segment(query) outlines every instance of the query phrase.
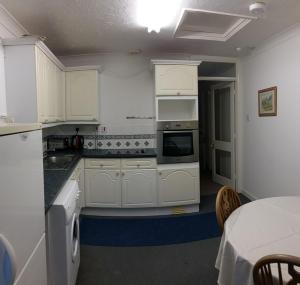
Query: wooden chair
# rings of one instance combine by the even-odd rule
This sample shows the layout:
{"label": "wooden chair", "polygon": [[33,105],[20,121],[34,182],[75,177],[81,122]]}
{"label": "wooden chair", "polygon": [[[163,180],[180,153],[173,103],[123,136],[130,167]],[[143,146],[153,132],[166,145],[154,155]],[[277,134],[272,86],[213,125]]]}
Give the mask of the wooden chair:
{"label": "wooden chair", "polygon": [[[300,267],[300,257],[293,256],[289,255],[275,254],[274,255],[270,255],[263,257],[259,260],[257,262],[254,267],[253,272],[253,279],[255,285],[285,285],[283,284],[289,285],[293,285],[300,284],[300,272],[295,269],[295,267]],[[286,284],[286,280],[283,279],[282,265],[287,266],[290,280]]]}
{"label": "wooden chair", "polygon": [[216,213],[217,221],[219,226],[222,231],[224,230],[224,224],[226,220],[233,211],[240,206],[241,206],[241,202],[238,193],[230,187],[228,186],[223,186],[218,192],[216,200]]}

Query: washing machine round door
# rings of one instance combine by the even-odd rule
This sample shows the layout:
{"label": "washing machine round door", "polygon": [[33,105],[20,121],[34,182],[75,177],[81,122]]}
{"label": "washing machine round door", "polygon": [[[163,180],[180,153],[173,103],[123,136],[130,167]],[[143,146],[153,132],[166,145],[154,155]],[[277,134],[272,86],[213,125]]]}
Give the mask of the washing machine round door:
{"label": "washing machine round door", "polygon": [[74,212],[72,219],[71,235],[72,255],[72,262],[75,262],[77,256],[79,251],[79,221],[78,217]]}

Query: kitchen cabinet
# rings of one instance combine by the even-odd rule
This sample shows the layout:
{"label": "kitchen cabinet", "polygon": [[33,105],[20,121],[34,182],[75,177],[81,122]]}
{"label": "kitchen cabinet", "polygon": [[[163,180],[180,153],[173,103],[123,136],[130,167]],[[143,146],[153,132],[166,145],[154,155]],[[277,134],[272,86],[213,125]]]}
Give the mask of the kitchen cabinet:
{"label": "kitchen cabinet", "polygon": [[158,168],[158,180],[159,206],[173,206],[180,205],[195,204],[200,202],[199,170],[199,163],[190,163],[188,164],[166,165],[160,165]]}
{"label": "kitchen cabinet", "polygon": [[172,64],[165,64],[161,65],[155,65],[155,95],[198,95],[198,78],[197,65]]}
{"label": "kitchen cabinet", "polygon": [[63,121],[65,120],[65,83],[64,72],[58,66],[54,64],[42,50],[36,47],[36,65],[37,87],[38,117],[38,121],[42,123],[47,123]]}
{"label": "kitchen cabinet", "polygon": [[137,169],[135,170],[126,170],[122,171],[122,207],[150,207],[157,206],[156,169]]}
{"label": "kitchen cabinet", "polygon": [[85,187],[86,207],[121,207],[121,187],[120,170],[116,169],[116,170],[87,169],[85,171]]}
{"label": "kitchen cabinet", "polygon": [[98,121],[99,117],[98,94],[98,70],[74,70],[66,72],[66,119],[69,121]]}
{"label": "kitchen cabinet", "polygon": [[122,207],[126,208],[143,207],[150,207],[157,206],[156,168],[156,159],[150,158],[151,159],[144,158],[142,159],[85,159],[85,187],[86,207]]}
{"label": "kitchen cabinet", "polygon": [[26,37],[19,39],[7,39],[3,42],[5,53],[5,70],[6,80],[7,102],[7,109],[8,113],[15,121],[20,123],[29,122],[50,123],[64,121],[65,113],[65,96],[64,67],[48,48],[38,38],[32,37]]}

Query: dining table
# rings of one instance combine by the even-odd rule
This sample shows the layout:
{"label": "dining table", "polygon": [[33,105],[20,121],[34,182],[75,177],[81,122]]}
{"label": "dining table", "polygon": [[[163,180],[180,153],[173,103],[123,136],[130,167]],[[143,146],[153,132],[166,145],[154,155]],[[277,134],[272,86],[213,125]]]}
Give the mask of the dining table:
{"label": "dining table", "polygon": [[[300,256],[300,197],[296,196],[286,196],[284,197],[275,197],[256,200],[243,205],[233,211],[226,221],[216,261],[216,267],[219,271],[218,280],[218,285],[254,285],[252,274],[255,263],[262,257],[271,254],[284,254]],[[283,271],[284,278],[288,278],[287,268],[283,267]]]}

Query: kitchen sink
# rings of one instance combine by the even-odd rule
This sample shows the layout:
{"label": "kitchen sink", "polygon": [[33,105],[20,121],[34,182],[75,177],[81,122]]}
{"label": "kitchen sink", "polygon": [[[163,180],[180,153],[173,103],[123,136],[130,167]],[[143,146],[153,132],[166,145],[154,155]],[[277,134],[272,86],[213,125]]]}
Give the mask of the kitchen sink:
{"label": "kitchen sink", "polygon": [[54,155],[48,156],[45,158],[44,159],[44,169],[47,170],[61,170],[68,169],[69,167],[72,163],[75,157],[76,156],[72,154],[69,154],[65,155]]}

